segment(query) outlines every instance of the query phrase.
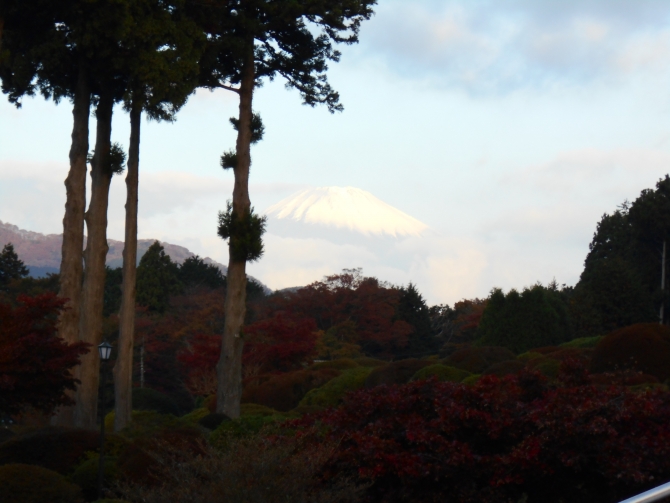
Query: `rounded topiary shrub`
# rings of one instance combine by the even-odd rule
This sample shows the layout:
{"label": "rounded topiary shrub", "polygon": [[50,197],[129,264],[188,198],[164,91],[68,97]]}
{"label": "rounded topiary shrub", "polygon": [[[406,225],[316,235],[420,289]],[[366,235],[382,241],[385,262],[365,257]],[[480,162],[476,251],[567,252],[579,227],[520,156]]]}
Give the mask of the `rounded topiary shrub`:
{"label": "rounded topiary shrub", "polygon": [[347,393],[353,391],[360,389],[364,386],[368,375],[372,372],[372,368],[366,367],[359,367],[345,371],[339,376],[329,381],[321,387],[311,390],[304,396],[299,405],[301,406],[330,407],[338,405]]}
{"label": "rounded topiary shrub", "polygon": [[194,410],[183,416],[180,418],[184,421],[191,424],[197,424],[199,420],[212,413],[208,408],[203,407]]}
{"label": "rounded topiary shrub", "polygon": [[[86,460],[78,466],[70,476],[70,481],[81,488],[84,498],[88,501],[94,500],[98,494],[99,456],[95,455]],[[105,487],[109,487],[113,485],[118,477],[118,473],[116,465],[116,458],[106,455],[104,461],[104,477]]]}
{"label": "rounded topiary shrub", "polygon": [[603,337],[594,348],[591,363],[591,372],[596,373],[625,371],[630,370],[652,375],[662,382],[670,377],[670,327],[653,323],[643,323],[634,325],[617,330]]}
{"label": "rounded topiary shrub", "polygon": [[471,373],[481,373],[493,364],[505,361],[512,360],[516,358],[515,354],[508,349],[503,347],[493,346],[484,346],[480,347],[473,347],[461,349],[455,352],[442,361],[446,365],[451,366],[465,370]]}
{"label": "rounded topiary shrub", "polygon": [[359,357],[354,360],[359,365],[365,367],[378,367],[387,365],[390,362],[370,357]]}
{"label": "rounded topiary shrub", "polygon": [[381,385],[406,384],[414,375],[419,370],[434,363],[435,362],[416,359],[407,359],[390,363],[383,367],[374,368],[366,380],[365,387],[370,388]]}
{"label": "rounded topiary shrub", "polygon": [[601,336],[596,336],[592,337],[587,337],[574,339],[568,342],[562,344],[558,347],[565,348],[594,348],[603,337]]}
{"label": "rounded topiary shrub", "polygon": [[485,370],[482,374],[485,375],[495,375],[501,377],[503,376],[515,374],[525,367],[524,362],[514,359],[516,360],[509,360],[493,364]]}
{"label": "rounded topiary shrub", "polygon": [[523,353],[518,356],[517,359],[524,362],[528,362],[529,361],[537,358],[541,358],[543,355],[540,353],[532,351],[528,351],[528,352]]}
{"label": "rounded topiary shrub", "polygon": [[19,463],[40,466],[64,474],[69,473],[84,457],[86,452],[98,450],[99,444],[99,434],[94,431],[50,427],[23,434],[16,435],[0,445],[0,465],[12,463]]}
{"label": "rounded topiary shrub", "polygon": [[473,385],[477,383],[481,377],[481,375],[479,374],[474,374],[467,377],[463,379],[462,384],[471,385]]}
{"label": "rounded topiary shrub", "polygon": [[203,427],[210,430],[215,430],[223,422],[232,420],[227,415],[220,413],[211,413],[199,420],[198,424]]}
{"label": "rounded topiary shrub", "polygon": [[279,412],[269,407],[264,406],[257,404],[250,403],[246,404],[241,404],[240,409],[240,416],[272,416],[277,414]]}
{"label": "rounded topiary shrub", "polygon": [[341,374],[339,370],[327,368],[313,370],[308,369],[270,376],[266,379],[256,379],[244,387],[242,398],[242,403],[253,403],[266,406],[281,412],[286,412],[296,407],[307,393],[311,390],[322,386],[327,382]]}
{"label": "rounded topiary shrub", "polygon": [[158,391],[148,388],[134,388],[132,391],[132,406],[133,410],[146,410],[155,411],[161,414],[167,414],[180,415],[180,411],[178,406],[172,398]]}
{"label": "rounded topiary shrub", "polygon": [[553,378],[557,377],[560,369],[561,360],[557,359],[547,356],[542,356],[544,357],[534,359],[527,363],[527,368],[538,371],[548,377]]}
{"label": "rounded topiary shrub", "polygon": [[[205,438],[200,428],[186,426],[172,426],[137,437],[118,455],[117,466],[119,479],[125,482],[146,484],[150,485],[161,483],[156,479],[155,470],[159,459],[183,454],[196,455],[204,453]],[[154,453],[158,453],[157,457]]]}
{"label": "rounded topiary shrub", "polygon": [[345,370],[355,368],[360,366],[355,360],[348,358],[341,358],[341,359],[319,362],[312,365],[309,369],[314,369],[331,368],[341,370]]}
{"label": "rounded topiary shrub", "polygon": [[209,444],[218,449],[224,449],[229,445],[232,440],[251,437],[255,435],[266,426],[286,418],[279,416],[250,416],[241,417],[234,420],[222,423],[216,430],[212,432],[208,438]]}
{"label": "rounded topiary shrub", "polygon": [[441,364],[433,364],[418,370],[411,379],[412,381],[429,379],[436,376],[439,381],[452,382],[460,382],[471,375],[471,373],[461,369]]}
{"label": "rounded topiary shrub", "polygon": [[83,501],[81,490],[78,486],[70,482],[62,475],[54,471],[38,466],[15,463],[0,466],[0,503],[78,503]]}

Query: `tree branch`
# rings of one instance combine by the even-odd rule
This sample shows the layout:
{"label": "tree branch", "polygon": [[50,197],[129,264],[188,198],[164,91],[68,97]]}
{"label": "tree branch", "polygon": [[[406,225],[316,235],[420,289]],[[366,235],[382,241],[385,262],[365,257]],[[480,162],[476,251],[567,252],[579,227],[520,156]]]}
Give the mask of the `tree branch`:
{"label": "tree branch", "polygon": [[223,84],[218,83],[214,86],[217,87],[231,91],[237,93],[239,96],[240,92],[239,88],[235,88],[231,86]]}

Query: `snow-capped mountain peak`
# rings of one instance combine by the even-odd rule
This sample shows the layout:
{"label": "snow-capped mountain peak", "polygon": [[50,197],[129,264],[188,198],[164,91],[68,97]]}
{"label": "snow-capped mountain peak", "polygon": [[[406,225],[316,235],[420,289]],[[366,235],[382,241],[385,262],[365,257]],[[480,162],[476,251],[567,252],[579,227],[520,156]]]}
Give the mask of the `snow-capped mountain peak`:
{"label": "snow-capped mountain peak", "polygon": [[319,187],[305,190],[291,196],[268,208],[265,213],[272,219],[288,220],[352,231],[368,236],[375,235],[386,235],[394,237],[418,236],[428,228],[425,224],[375,197],[370,193],[354,187]]}

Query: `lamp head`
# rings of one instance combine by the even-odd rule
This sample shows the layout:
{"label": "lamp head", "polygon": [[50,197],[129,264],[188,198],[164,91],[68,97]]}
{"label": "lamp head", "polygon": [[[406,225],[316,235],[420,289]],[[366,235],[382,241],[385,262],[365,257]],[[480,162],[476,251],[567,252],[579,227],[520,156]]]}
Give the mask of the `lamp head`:
{"label": "lamp head", "polygon": [[110,359],[112,347],[107,341],[103,341],[98,347],[99,354],[100,358],[102,361],[106,361]]}

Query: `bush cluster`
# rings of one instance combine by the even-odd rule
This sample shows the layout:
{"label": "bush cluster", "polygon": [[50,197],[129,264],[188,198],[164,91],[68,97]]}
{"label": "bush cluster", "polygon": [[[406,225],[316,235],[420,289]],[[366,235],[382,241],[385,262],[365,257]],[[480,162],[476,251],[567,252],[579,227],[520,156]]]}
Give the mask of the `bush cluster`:
{"label": "bush cluster", "polygon": [[659,390],[640,393],[623,386],[611,386],[600,390],[590,384],[587,369],[581,361],[564,360],[558,379],[551,382],[538,372],[526,371],[507,377],[485,376],[472,386],[435,380],[417,381],[404,385],[361,390],[347,397],[343,406],[288,424],[303,431],[327,432],[324,438],[336,443],[337,449],[327,466],[329,475],[349,475],[371,484],[366,496],[372,501],[495,503],[526,501],[530,503],[609,503],[623,499],[670,478],[670,459],[667,448],[670,437],[670,394]]}

